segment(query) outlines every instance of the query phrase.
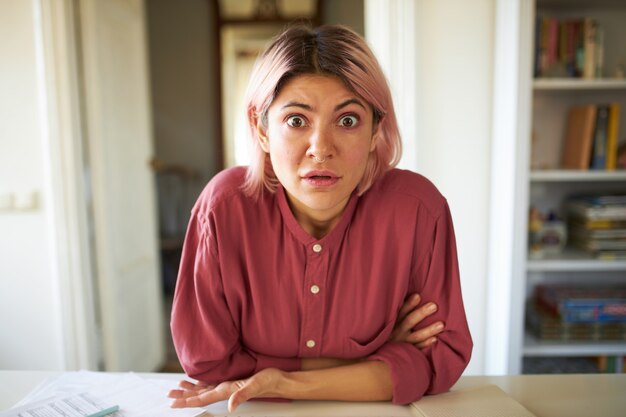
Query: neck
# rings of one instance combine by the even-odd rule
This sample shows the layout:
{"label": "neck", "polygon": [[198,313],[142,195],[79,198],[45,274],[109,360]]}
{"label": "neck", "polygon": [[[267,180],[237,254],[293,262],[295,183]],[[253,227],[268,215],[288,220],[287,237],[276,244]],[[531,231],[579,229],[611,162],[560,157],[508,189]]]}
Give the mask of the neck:
{"label": "neck", "polygon": [[309,234],[317,239],[320,239],[327,235],[339,222],[349,200],[349,198],[339,204],[331,209],[322,211],[312,211],[300,206],[302,205],[293,199],[287,193],[287,200],[291,210],[300,226]]}
{"label": "neck", "polygon": [[319,221],[308,218],[301,219],[300,217],[296,215],[296,219],[306,232],[317,239],[321,239],[329,233],[339,221],[341,217],[341,212],[339,215],[332,219],[325,221]]}

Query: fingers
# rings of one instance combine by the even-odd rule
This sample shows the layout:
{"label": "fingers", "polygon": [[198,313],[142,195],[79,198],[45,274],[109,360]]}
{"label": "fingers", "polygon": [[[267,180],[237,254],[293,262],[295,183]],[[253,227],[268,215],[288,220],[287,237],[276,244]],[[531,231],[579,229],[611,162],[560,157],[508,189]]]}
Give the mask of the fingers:
{"label": "fingers", "polygon": [[416,293],[407,298],[407,299],[404,303],[399,312],[397,322],[399,322],[405,318],[408,314],[418,306],[421,300],[421,296]]}
{"label": "fingers", "polygon": [[236,389],[234,389],[229,399],[228,406],[229,412],[234,412],[239,405],[244,402],[256,397],[281,396],[280,392],[275,389],[283,377],[283,372],[275,368],[267,368],[254,375],[250,378],[236,382]]}
{"label": "fingers", "polygon": [[225,400],[231,392],[221,389],[217,389],[218,387],[201,382],[195,383],[184,380],[179,382],[180,389],[174,389],[169,391],[167,396],[175,400],[169,405],[173,408],[198,407],[206,406],[215,402]]}
{"label": "fingers", "polygon": [[193,391],[182,391],[182,395],[175,397],[169,397],[176,399],[169,405],[173,408],[198,407],[206,406],[216,402],[225,400],[230,396],[231,391],[223,389],[213,388],[214,389],[207,388]]}
{"label": "fingers", "polygon": [[419,324],[424,319],[437,311],[437,305],[431,302],[426,304],[425,305],[415,309],[407,315],[404,319],[401,324],[401,330],[405,331],[409,331]]}
{"label": "fingers", "polygon": [[239,405],[260,394],[259,384],[255,383],[255,378],[251,378],[244,381],[240,381],[239,389],[232,393],[228,401],[228,409],[230,413],[234,412]]}
{"label": "fingers", "polygon": [[186,380],[179,381],[179,387],[182,389],[173,389],[168,392],[167,397],[175,399],[180,398],[186,398],[194,396],[199,394],[204,391],[208,389],[212,389],[216,386],[212,385],[201,382],[194,383]]}
{"label": "fingers", "polygon": [[182,389],[190,390],[209,387],[209,385],[203,382],[198,382],[194,383],[190,381],[185,380],[181,380],[179,383],[179,387],[184,388]]}
{"label": "fingers", "polygon": [[433,345],[438,341],[437,337],[432,337],[426,340],[426,341],[415,344],[416,347],[420,349],[424,349]]}
{"label": "fingers", "polygon": [[443,331],[444,327],[444,323],[439,321],[432,324],[424,328],[420,328],[410,333],[407,337],[407,342],[414,344],[420,348],[429,346],[433,344],[436,340],[436,336]]}

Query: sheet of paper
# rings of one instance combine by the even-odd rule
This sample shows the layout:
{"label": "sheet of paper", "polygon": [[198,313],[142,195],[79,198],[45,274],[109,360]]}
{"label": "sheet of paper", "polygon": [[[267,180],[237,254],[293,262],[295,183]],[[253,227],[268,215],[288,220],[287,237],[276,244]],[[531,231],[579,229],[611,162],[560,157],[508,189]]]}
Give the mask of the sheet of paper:
{"label": "sheet of paper", "polygon": [[458,416],[471,417],[535,417],[533,414],[495,385],[487,385],[475,388],[463,389],[437,395],[424,397],[420,400],[412,404],[416,411],[418,416],[425,417],[454,417]]}
{"label": "sheet of paper", "polygon": [[[191,417],[199,415],[204,411],[200,408],[173,409],[168,405],[172,402],[166,395],[169,390],[177,386],[177,381],[168,379],[153,379],[143,378],[133,373],[109,374],[85,371],[69,372],[48,380],[39,386],[16,406],[28,406],[45,399],[53,397],[60,398],[76,395],[80,393],[85,393],[106,403],[106,406],[119,405],[120,411],[110,416],[116,417]],[[55,414],[32,414],[33,417],[55,417]],[[17,414],[10,414],[7,416],[17,416]],[[27,414],[23,416],[32,417]],[[0,417],[5,417],[1,413]]]}
{"label": "sheet of paper", "polygon": [[74,394],[76,395],[54,397],[33,403],[24,405],[4,412],[0,412],[0,417],[83,417],[100,411],[112,405],[102,401],[86,393]]}

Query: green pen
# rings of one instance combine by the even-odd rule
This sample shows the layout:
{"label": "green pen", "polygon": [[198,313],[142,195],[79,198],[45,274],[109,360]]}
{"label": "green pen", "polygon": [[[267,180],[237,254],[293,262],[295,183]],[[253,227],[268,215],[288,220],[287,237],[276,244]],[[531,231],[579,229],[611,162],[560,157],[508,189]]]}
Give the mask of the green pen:
{"label": "green pen", "polygon": [[119,405],[116,405],[109,407],[100,411],[84,416],[87,417],[103,417],[114,413],[118,411],[119,411]]}

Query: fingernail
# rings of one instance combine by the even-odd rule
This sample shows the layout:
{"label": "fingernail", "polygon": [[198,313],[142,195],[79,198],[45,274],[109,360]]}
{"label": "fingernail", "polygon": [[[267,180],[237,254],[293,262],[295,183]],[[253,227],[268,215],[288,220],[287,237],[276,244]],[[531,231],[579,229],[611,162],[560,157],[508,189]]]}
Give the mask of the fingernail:
{"label": "fingernail", "polygon": [[435,327],[436,330],[442,330],[444,326],[443,323],[437,323]]}
{"label": "fingernail", "polygon": [[420,296],[420,295],[416,293],[416,294],[413,295],[412,300],[415,302],[419,301],[421,297]]}
{"label": "fingernail", "polygon": [[433,312],[436,311],[437,308],[436,304],[432,303],[429,303],[427,307],[427,311],[429,312]]}

